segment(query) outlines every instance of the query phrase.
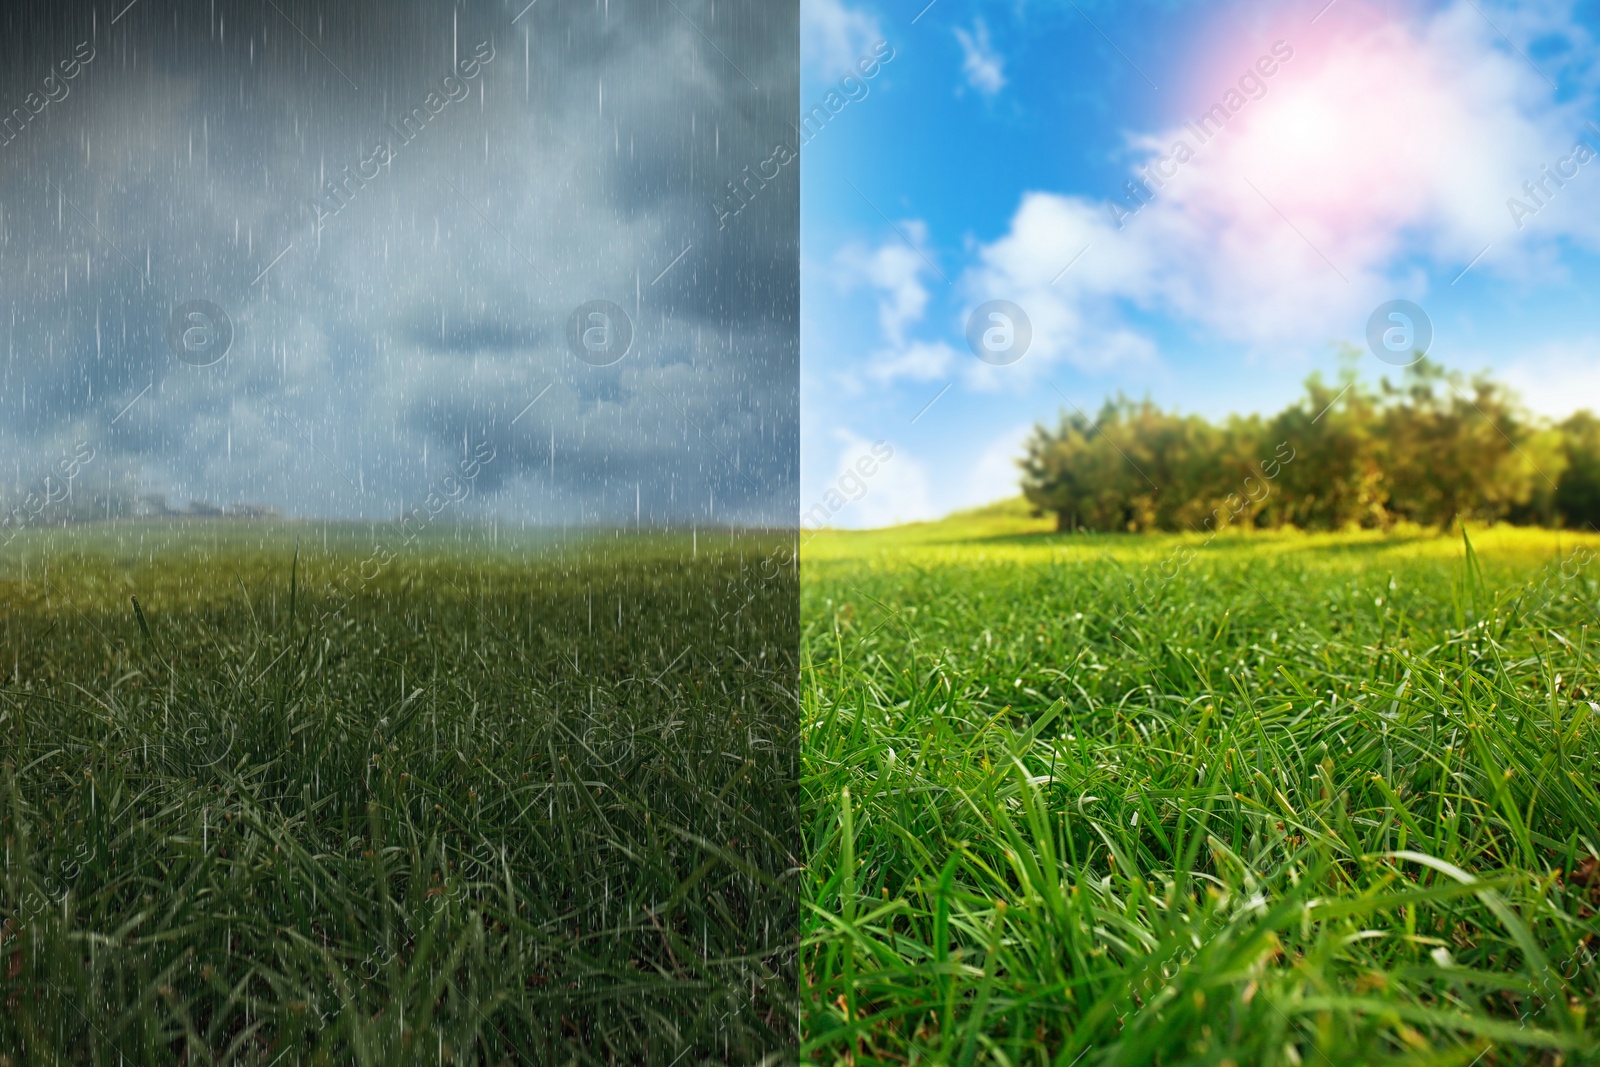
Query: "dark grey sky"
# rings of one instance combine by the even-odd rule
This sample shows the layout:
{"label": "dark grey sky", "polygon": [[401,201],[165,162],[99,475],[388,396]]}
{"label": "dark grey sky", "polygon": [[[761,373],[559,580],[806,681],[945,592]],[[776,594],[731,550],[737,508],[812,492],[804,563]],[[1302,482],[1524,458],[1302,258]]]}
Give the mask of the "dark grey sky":
{"label": "dark grey sky", "polygon": [[[758,170],[779,144],[793,145],[798,56],[796,3],[687,0],[348,3],[123,0],[98,8],[8,6],[0,21],[0,110],[10,116],[0,142],[0,480],[14,496],[85,440],[97,455],[81,476],[185,501],[266,503],[292,514],[385,518],[416,502],[481,441],[496,450],[464,511],[547,522],[714,521],[792,523],[798,508],[798,165],[746,186],[747,208],[719,220],[729,181]],[[589,300],[611,300],[633,320],[633,347],[619,363],[596,368],[568,351],[567,318]],[[201,368],[175,358],[166,336],[174,307],[210,300],[232,319],[233,339],[225,359]]]}

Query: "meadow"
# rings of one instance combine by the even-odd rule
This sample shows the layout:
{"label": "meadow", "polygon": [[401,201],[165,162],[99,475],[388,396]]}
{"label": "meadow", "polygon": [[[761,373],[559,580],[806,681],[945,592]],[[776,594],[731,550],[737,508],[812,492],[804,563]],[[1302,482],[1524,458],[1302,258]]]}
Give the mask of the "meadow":
{"label": "meadow", "polygon": [[804,1058],[813,1063],[1134,1065],[1577,1064],[1600,1060],[1600,633],[1600,536],[1500,527],[1454,532],[1226,533],[1207,545],[1188,535],[1059,535],[1018,502],[926,525],[809,535],[802,549],[802,749],[807,870],[803,950]]}
{"label": "meadow", "polygon": [[1062,535],[1015,503],[916,527],[807,536],[797,579],[788,536],[528,533],[442,527],[399,549],[386,527],[228,521],[26,530],[0,554],[0,1005],[0,1063],[756,1063],[865,1064],[1580,1064],[1600,1054],[1600,779],[1596,663],[1600,536],[1511,528],[1347,534]]}
{"label": "meadow", "polygon": [[0,820],[0,1064],[261,1063],[749,1063],[794,1046],[798,845],[794,708],[798,617],[791,537],[718,532],[524,534],[439,527],[416,539],[385,526],[193,521],[24,530],[0,555]]}

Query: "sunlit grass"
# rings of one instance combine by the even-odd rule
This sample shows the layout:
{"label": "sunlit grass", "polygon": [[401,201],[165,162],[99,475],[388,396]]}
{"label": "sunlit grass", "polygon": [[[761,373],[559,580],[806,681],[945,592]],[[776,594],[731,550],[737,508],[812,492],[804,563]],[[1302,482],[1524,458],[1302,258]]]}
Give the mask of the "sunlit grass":
{"label": "sunlit grass", "polygon": [[1461,536],[1285,533],[1217,538],[1051,536],[1014,507],[899,530],[816,534],[803,551],[803,744],[807,842],[806,1055],[818,1062],[1061,1064],[1585,1063],[1596,1057],[1600,885],[1600,680],[1596,673],[1600,538],[1505,528],[1473,532],[1471,559]]}

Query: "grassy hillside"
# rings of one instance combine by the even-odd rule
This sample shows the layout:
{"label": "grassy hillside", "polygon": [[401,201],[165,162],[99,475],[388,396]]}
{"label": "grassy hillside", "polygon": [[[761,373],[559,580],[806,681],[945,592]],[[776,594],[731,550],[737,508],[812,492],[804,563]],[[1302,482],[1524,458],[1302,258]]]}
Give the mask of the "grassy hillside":
{"label": "grassy hillside", "polygon": [[814,1062],[1056,1064],[1585,1063],[1596,1057],[1600,942],[1600,681],[1595,624],[1600,611],[1600,538],[1500,527],[1461,536],[1256,534],[1218,537],[1055,536],[1013,503],[898,530],[818,533],[803,550],[803,746],[808,850],[807,1054]]}
{"label": "grassy hillside", "polygon": [[853,558],[877,549],[903,549],[914,546],[958,545],[998,538],[1025,536],[1031,541],[1038,540],[1033,535],[1054,531],[1056,522],[1050,517],[1034,518],[1030,504],[1020,497],[957,513],[943,519],[868,530],[806,530],[800,535],[806,561],[819,561],[834,558]]}

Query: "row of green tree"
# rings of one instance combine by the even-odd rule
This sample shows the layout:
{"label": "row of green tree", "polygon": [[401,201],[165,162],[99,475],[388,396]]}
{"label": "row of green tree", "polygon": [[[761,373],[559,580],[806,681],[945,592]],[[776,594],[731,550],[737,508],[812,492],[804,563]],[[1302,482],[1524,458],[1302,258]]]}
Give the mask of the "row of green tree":
{"label": "row of green tree", "polygon": [[1600,529],[1600,419],[1584,410],[1559,423],[1531,416],[1511,390],[1483,375],[1469,379],[1424,360],[1407,368],[1401,381],[1369,387],[1349,369],[1336,385],[1311,377],[1302,400],[1273,416],[1233,416],[1220,426],[1198,416],[1164,412],[1147,400],[1109,399],[1093,421],[1081,413],[1064,414],[1058,428],[1036,427],[1022,461],[1024,493],[1039,513],[1054,513],[1060,530],[1124,531],[1159,530],[1213,532],[1232,525],[1318,529],[1385,527],[1404,521],[1443,528],[1458,519]]}

